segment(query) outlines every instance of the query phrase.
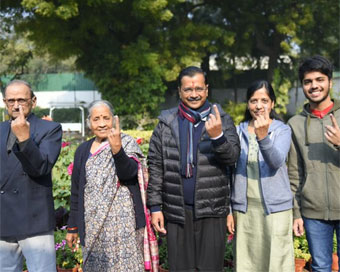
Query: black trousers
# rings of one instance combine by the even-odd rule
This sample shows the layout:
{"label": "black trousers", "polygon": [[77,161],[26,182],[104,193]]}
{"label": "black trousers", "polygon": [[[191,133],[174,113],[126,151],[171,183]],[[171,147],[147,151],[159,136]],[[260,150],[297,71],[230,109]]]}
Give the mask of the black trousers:
{"label": "black trousers", "polygon": [[195,220],[193,215],[193,211],[189,209],[185,209],[185,224],[183,225],[167,222],[167,236],[169,271],[202,271],[206,272],[214,271],[223,272],[225,247],[226,227],[226,218],[206,218]]}

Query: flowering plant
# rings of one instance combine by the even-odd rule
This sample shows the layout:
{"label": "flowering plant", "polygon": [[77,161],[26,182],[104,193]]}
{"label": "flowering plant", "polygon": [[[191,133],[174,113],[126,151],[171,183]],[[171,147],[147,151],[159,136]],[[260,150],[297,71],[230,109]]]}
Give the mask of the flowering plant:
{"label": "flowering plant", "polygon": [[70,141],[63,141],[61,151],[57,161],[53,169],[52,177],[53,181],[53,193],[55,209],[62,207],[69,211],[70,207],[71,182],[71,176],[73,167],[73,163],[74,155],[77,145]]}
{"label": "flowering plant", "polygon": [[224,261],[225,271],[233,271],[233,243],[234,235],[232,234],[227,234],[226,245],[224,257]]}
{"label": "flowering plant", "polygon": [[65,238],[67,232],[66,227],[67,226],[61,227],[63,228],[58,229],[54,232],[55,242],[56,257],[57,267],[62,268],[73,268],[77,266],[77,265],[80,266],[82,262],[82,255],[81,248],[78,241],[76,247],[72,249],[67,246]]}
{"label": "flowering plant", "polygon": [[299,237],[297,236],[294,237],[294,254],[295,258],[299,258],[304,259],[308,262],[311,257],[311,255],[309,251],[308,244],[305,234]]}
{"label": "flowering plant", "polygon": [[123,132],[135,138],[136,140],[136,141],[141,149],[141,150],[145,156],[147,156],[149,147],[149,142],[153,131],[151,130],[142,131],[138,130],[124,130]]}

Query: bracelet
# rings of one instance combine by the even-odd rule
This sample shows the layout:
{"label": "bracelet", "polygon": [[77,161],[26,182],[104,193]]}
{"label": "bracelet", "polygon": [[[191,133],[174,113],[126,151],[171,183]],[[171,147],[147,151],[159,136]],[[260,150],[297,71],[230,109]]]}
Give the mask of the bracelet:
{"label": "bracelet", "polygon": [[73,227],[71,228],[67,228],[67,230],[72,230],[70,231],[74,230],[77,230],[79,228],[77,227]]}

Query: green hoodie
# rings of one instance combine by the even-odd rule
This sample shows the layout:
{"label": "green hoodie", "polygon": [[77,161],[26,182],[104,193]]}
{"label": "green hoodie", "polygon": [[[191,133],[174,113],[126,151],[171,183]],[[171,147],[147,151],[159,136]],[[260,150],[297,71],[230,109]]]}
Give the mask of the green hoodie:
{"label": "green hoodie", "polygon": [[291,189],[294,195],[294,219],[304,217],[315,219],[330,220],[340,220],[340,150],[334,147],[326,138],[324,134],[326,125],[332,125],[330,117],[330,112],[334,115],[340,127],[340,100],[334,100],[334,105],[331,111],[322,119],[320,119],[310,113],[309,108],[309,103],[305,105],[303,111],[299,114],[291,118],[288,122],[292,130],[292,142],[288,158],[288,172],[291,185]]}

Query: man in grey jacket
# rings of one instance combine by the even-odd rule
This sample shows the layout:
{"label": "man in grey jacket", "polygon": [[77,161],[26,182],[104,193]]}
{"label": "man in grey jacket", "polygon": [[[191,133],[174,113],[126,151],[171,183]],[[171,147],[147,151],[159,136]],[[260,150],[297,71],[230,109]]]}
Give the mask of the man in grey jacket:
{"label": "man in grey jacket", "polygon": [[152,224],[156,231],[167,235],[169,267],[171,271],[222,271],[225,246],[226,222],[226,217],[228,209],[228,181],[227,166],[232,165],[237,161],[240,152],[239,139],[232,119],[223,111],[219,105],[212,105],[207,101],[208,87],[203,69],[191,66],[182,70],[178,78],[178,88],[180,100],[179,106],[162,112],[159,118],[159,123],[155,129],[151,138],[148,158],[150,179],[148,189],[148,204],[152,213]]}
{"label": "man in grey jacket", "polygon": [[295,235],[302,236],[305,227],[309,247],[312,257],[312,271],[324,271],[331,272],[333,244],[333,236],[336,231],[338,244],[338,255],[340,251],[340,131],[339,127],[340,121],[340,101],[331,99],[330,92],[332,85],[332,64],[322,56],[314,56],[305,60],[299,68],[299,77],[302,84],[303,91],[309,103],[305,104],[302,112],[288,120],[292,130],[292,143],[288,159],[288,171],[292,190],[294,194],[294,223],[293,227]]}

